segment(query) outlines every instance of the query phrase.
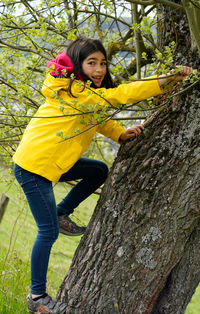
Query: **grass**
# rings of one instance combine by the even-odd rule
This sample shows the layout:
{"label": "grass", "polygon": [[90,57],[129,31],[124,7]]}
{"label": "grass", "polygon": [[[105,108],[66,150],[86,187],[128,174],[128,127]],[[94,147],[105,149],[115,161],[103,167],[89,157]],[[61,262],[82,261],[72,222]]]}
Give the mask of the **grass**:
{"label": "grass", "polygon": [[[32,247],[36,234],[36,230],[35,223],[30,212],[23,194],[20,187],[6,169],[1,169],[0,188],[0,197],[3,192],[11,198],[0,226],[0,314],[22,314],[27,313],[26,306],[26,296],[29,292],[30,280],[30,256]],[[61,234],[52,249],[49,266],[47,288],[50,295],[55,298],[58,289],[71,263],[72,258],[81,238],[82,237],[67,237]],[[93,195],[82,203],[75,213],[74,219],[81,224],[87,225],[97,201],[98,197]],[[187,308],[185,314],[200,314],[200,286],[199,286]],[[57,184],[55,187],[55,194],[57,201],[61,200],[70,188],[70,187],[64,184]]]}
{"label": "grass", "polygon": [[200,285],[199,285],[196,290],[195,293],[192,298],[190,302],[187,307],[185,314],[199,314],[200,312]]}
{"label": "grass", "polygon": [[[0,188],[0,197],[3,192],[11,198],[0,226],[0,236],[1,240],[0,245],[0,312],[1,314],[27,313],[26,306],[26,296],[29,292],[30,280],[30,257],[32,248],[36,234],[36,228],[34,220],[27,205],[27,203],[20,187],[6,170],[1,169]],[[67,237],[61,234],[54,245],[51,253],[48,272],[47,283],[48,293],[54,298],[63,279],[66,274],[71,263],[72,258],[82,236],[76,237]],[[79,208],[75,212],[74,219],[78,224],[87,225],[97,201],[98,197],[93,194],[88,200],[84,201]],[[61,200],[70,188],[67,184],[60,183],[55,186],[55,194],[57,201]]]}

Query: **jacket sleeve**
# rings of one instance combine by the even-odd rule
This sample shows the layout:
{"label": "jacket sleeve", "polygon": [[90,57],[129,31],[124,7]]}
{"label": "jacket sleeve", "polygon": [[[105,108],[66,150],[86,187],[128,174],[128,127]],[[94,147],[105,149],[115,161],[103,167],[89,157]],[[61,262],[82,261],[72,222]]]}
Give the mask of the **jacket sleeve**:
{"label": "jacket sleeve", "polygon": [[[163,91],[159,85],[158,80],[145,80],[143,81],[139,81],[126,84],[122,84],[115,88],[108,88],[110,89],[102,88],[94,89],[85,87],[85,89],[76,89],[78,99],[79,103],[84,103],[86,107],[92,104],[98,104],[99,107],[107,105],[111,107],[118,107],[118,105],[128,104],[140,101],[160,94]],[[153,78],[155,77],[150,77]]]}
{"label": "jacket sleeve", "polygon": [[98,126],[97,131],[105,136],[110,138],[114,141],[118,143],[119,143],[118,141],[120,136],[126,129],[119,125],[116,121],[110,119],[102,126]]}

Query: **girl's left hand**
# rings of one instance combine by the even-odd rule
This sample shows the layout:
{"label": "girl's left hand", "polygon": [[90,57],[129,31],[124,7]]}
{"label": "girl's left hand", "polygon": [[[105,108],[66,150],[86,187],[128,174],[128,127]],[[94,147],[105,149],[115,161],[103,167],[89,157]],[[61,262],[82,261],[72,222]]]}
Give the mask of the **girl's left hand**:
{"label": "girl's left hand", "polygon": [[125,142],[127,140],[133,137],[135,137],[139,135],[144,129],[144,126],[142,125],[138,125],[134,127],[133,127],[129,129],[128,129],[121,134],[119,138],[119,143],[121,144]]}

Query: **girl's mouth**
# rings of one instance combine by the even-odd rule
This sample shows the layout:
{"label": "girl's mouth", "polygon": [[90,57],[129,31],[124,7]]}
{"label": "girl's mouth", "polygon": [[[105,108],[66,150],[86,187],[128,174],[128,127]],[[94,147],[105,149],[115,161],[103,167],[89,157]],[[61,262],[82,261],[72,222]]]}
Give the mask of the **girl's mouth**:
{"label": "girl's mouth", "polygon": [[94,77],[92,78],[94,82],[100,84],[102,82],[103,78],[101,77]]}

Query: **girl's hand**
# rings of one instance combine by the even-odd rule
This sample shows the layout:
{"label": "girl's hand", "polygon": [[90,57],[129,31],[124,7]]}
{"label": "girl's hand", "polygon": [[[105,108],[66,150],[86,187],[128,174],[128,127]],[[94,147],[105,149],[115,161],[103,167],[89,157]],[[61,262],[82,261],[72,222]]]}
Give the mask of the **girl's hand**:
{"label": "girl's hand", "polygon": [[[182,71],[173,76],[172,76],[168,78],[162,78],[162,76],[160,76],[160,78],[158,80],[159,85],[162,86],[162,85],[167,83],[171,81],[181,81],[183,80],[193,72],[193,68],[191,67],[186,66],[182,66]],[[175,73],[175,70],[172,70],[172,73]]]}
{"label": "girl's hand", "polygon": [[143,125],[140,125],[133,127],[129,129],[128,129],[121,134],[119,138],[119,143],[122,144],[126,142],[126,140],[130,139],[130,138],[138,136],[144,129],[144,126]]}
{"label": "girl's hand", "polygon": [[[193,68],[185,66],[182,66],[182,71],[178,73],[177,72],[177,76],[176,74],[173,79],[178,81],[183,80],[193,72]],[[172,70],[173,73],[175,73],[175,70]]]}

